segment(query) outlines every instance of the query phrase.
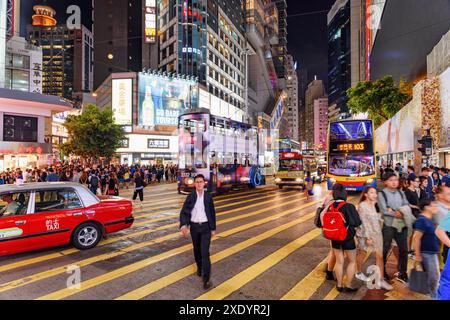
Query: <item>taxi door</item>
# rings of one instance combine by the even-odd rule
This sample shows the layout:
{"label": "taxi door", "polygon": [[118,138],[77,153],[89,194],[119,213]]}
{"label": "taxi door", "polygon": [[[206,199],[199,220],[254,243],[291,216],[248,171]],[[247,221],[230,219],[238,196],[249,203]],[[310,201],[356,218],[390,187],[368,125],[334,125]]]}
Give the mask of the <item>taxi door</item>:
{"label": "taxi door", "polygon": [[[17,253],[29,250],[29,223],[27,219],[27,215],[29,204],[30,192],[24,190],[23,192],[3,193],[0,196],[0,222],[0,255],[4,255]],[[9,208],[10,211],[3,212],[4,208]]]}
{"label": "taxi door", "polygon": [[69,244],[71,235],[74,228],[85,219],[83,207],[75,191],[71,189],[55,189],[40,191],[35,191],[33,199],[34,203],[33,212],[30,216],[30,233],[34,235],[30,240],[30,246],[33,250],[38,249]]}

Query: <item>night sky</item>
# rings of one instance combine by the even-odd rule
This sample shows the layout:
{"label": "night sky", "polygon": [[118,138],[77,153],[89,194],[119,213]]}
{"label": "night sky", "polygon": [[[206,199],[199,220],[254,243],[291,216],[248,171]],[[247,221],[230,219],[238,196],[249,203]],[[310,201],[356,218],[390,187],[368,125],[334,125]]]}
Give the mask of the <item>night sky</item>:
{"label": "night sky", "polygon": [[[327,83],[327,57],[328,53],[327,44],[327,13],[331,8],[335,0],[287,0],[288,8],[288,51],[298,63],[298,67],[302,66],[308,70],[308,75],[310,82],[316,74],[319,80],[324,80],[325,86]],[[327,12],[311,13],[317,11],[325,11]],[[298,14],[303,14],[299,16],[294,16]]]}

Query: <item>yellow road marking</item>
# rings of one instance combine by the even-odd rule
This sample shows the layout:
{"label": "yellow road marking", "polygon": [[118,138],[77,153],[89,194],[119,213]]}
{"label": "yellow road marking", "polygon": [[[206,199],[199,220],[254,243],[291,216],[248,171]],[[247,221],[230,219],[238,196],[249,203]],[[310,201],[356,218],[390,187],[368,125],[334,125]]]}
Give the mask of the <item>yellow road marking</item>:
{"label": "yellow road marking", "polygon": [[294,252],[302,247],[312,240],[319,236],[321,233],[321,229],[314,229],[279,249],[253,265],[206,293],[197,298],[196,300],[222,300],[269,269],[277,264]]}
{"label": "yellow road marking", "polygon": [[[8,271],[17,268],[25,266],[32,264],[41,262],[79,252],[79,250],[74,248],[63,250],[63,251],[42,256],[34,258],[23,260],[18,262],[0,266],[0,272]],[[178,226],[178,222],[166,225],[159,227],[136,232],[117,237],[112,237],[101,242],[96,246],[98,247],[102,246],[122,240],[131,238],[143,235],[146,235]],[[167,219],[171,219],[174,217],[165,217],[161,218],[145,221],[138,223],[134,223],[133,227],[141,225],[149,224],[154,222],[163,220]],[[250,206],[247,206],[236,209],[229,210],[216,214],[216,218],[217,217],[227,214],[236,212],[246,208],[250,208]],[[304,199],[303,197],[296,200],[270,207],[274,209],[296,201]],[[252,213],[252,215],[258,214],[269,210],[266,208]],[[226,220],[226,222],[238,220],[235,219],[241,216],[239,216],[230,220]],[[241,217],[245,218],[249,216],[246,215]],[[224,222],[220,222],[217,224],[224,223]],[[287,198],[292,198],[290,197],[284,197]],[[260,205],[261,203],[257,204]]]}
{"label": "yellow road marking", "polygon": [[317,290],[324,282],[324,269],[327,263],[328,257],[316,266],[316,268],[312,271],[292,288],[288,293],[281,298],[281,300],[308,300]]}
{"label": "yellow road marking", "polygon": [[[196,264],[194,263],[170,274],[147,284],[137,289],[127,293],[115,299],[116,300],[136,300],[141,299],[170,285],[179,281],[196,272]],[[214,264],[230,256],[248,248],[253,245],[269,238],[285,230],[309,220],[314,217],[314,213],[306,215],[258,235],[219,252],[211,256],[211,263]]]}
{"label": "yellow road marking", "polygon": [[[66,288],[38,298],[38,300],[56,300],[65,298],[101,284],[115,279],[143,268],[147,267],[160,261],[174,256],[180,253],[188,251],[192,249],[192,243],[151,257],[120,268],[97,277],[92,278],[81,283],[80,289],[70,289]],[[212,241],[229,236],[274,220],[323,201],[323,199],[305,204],[294,209],[288,210],[282,213],[252,222],[220,233],[220,236],[213,238]],[[13,286],[9,286],[7,290],[15,287]],[[3,289],[2,286],[0,286],[0,293]],[[24,278],[24,280],[30,280],[30,276],[29,278]],[[32,281],[38,281],[31,278]]]}
{"label": "yellow road marking", "polygon": [[[111,253],[106,253],[76,262],[80,267],[122,255],[128,252],[132,251],[171,239],[179,237],[181,235],[177,232],[165,236],[129,246]],[[53,276],[60,273],[65,272],[65,270],[69,265],[64,266],[45,271],[5,283],[0,285],[0,292],[1,292],[43,279]],[[240,216],[230,218],[216,222],[218,225],[260,214],[260,213],[265,212],[290,203],[288,202],[259,210],[251,213]],[[178,226],[178,222],[151,230],[147,231],[147,233],[155,232],[156,229],[161,230],[173,227]],[[19,264],[24,265],[25,261],[24,261],[13,264],[16,266]],[[304,206],[312,205],[309,203]],[[77,249],[69,249],[73,251]],[[312,202],[313,205],[316,202]],[[32,259],[36,261],[36,258]],[[3,267],[9,267],[9,265]],[[290,202],[297,201],[295,200]]]}

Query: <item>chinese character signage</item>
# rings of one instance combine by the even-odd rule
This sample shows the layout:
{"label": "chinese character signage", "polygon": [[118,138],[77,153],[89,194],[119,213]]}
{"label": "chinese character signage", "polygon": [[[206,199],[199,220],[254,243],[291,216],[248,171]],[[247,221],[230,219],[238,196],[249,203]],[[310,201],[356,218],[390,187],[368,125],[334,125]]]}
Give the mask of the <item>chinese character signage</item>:
{"label": "chinese character signage", "polygon": [[112,79],[112,109],[116,124],[121,125],[132,125],[132,88],[133,84],[132,79]]}
{"label": "chinese character signage", "polygon": [[177,126],[179,116],[182,112],[191,108],[198,108],[198,85],[196,81],[177,78],[171,78],[158,75],[139,73],[139,96],[138,125],[153,128],[157,125],[172,126]]}
{"label": "chinese character signage", "polygon": [[145,43],[155,43],[156,41],[156,0],[145,0],[146,6],[145,4],[145,8],[144,29]]}
{"label": "chinese character signage", "polygon": [[148,139],[148,148],[151,149],[169,149],[170,147],[170,141],[166,139]]}

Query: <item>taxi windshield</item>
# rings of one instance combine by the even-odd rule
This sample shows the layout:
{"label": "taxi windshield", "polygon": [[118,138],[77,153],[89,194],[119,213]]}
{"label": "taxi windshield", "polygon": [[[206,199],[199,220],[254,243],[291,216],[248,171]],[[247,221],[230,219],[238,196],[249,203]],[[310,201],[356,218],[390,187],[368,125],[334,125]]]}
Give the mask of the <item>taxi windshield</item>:
{"label": "taxi windshield", "polygon": [[288,171],[302,171],[303,169],[303,160],[299,159],[289,159],[285,160],[280,160],[279,170]]}

